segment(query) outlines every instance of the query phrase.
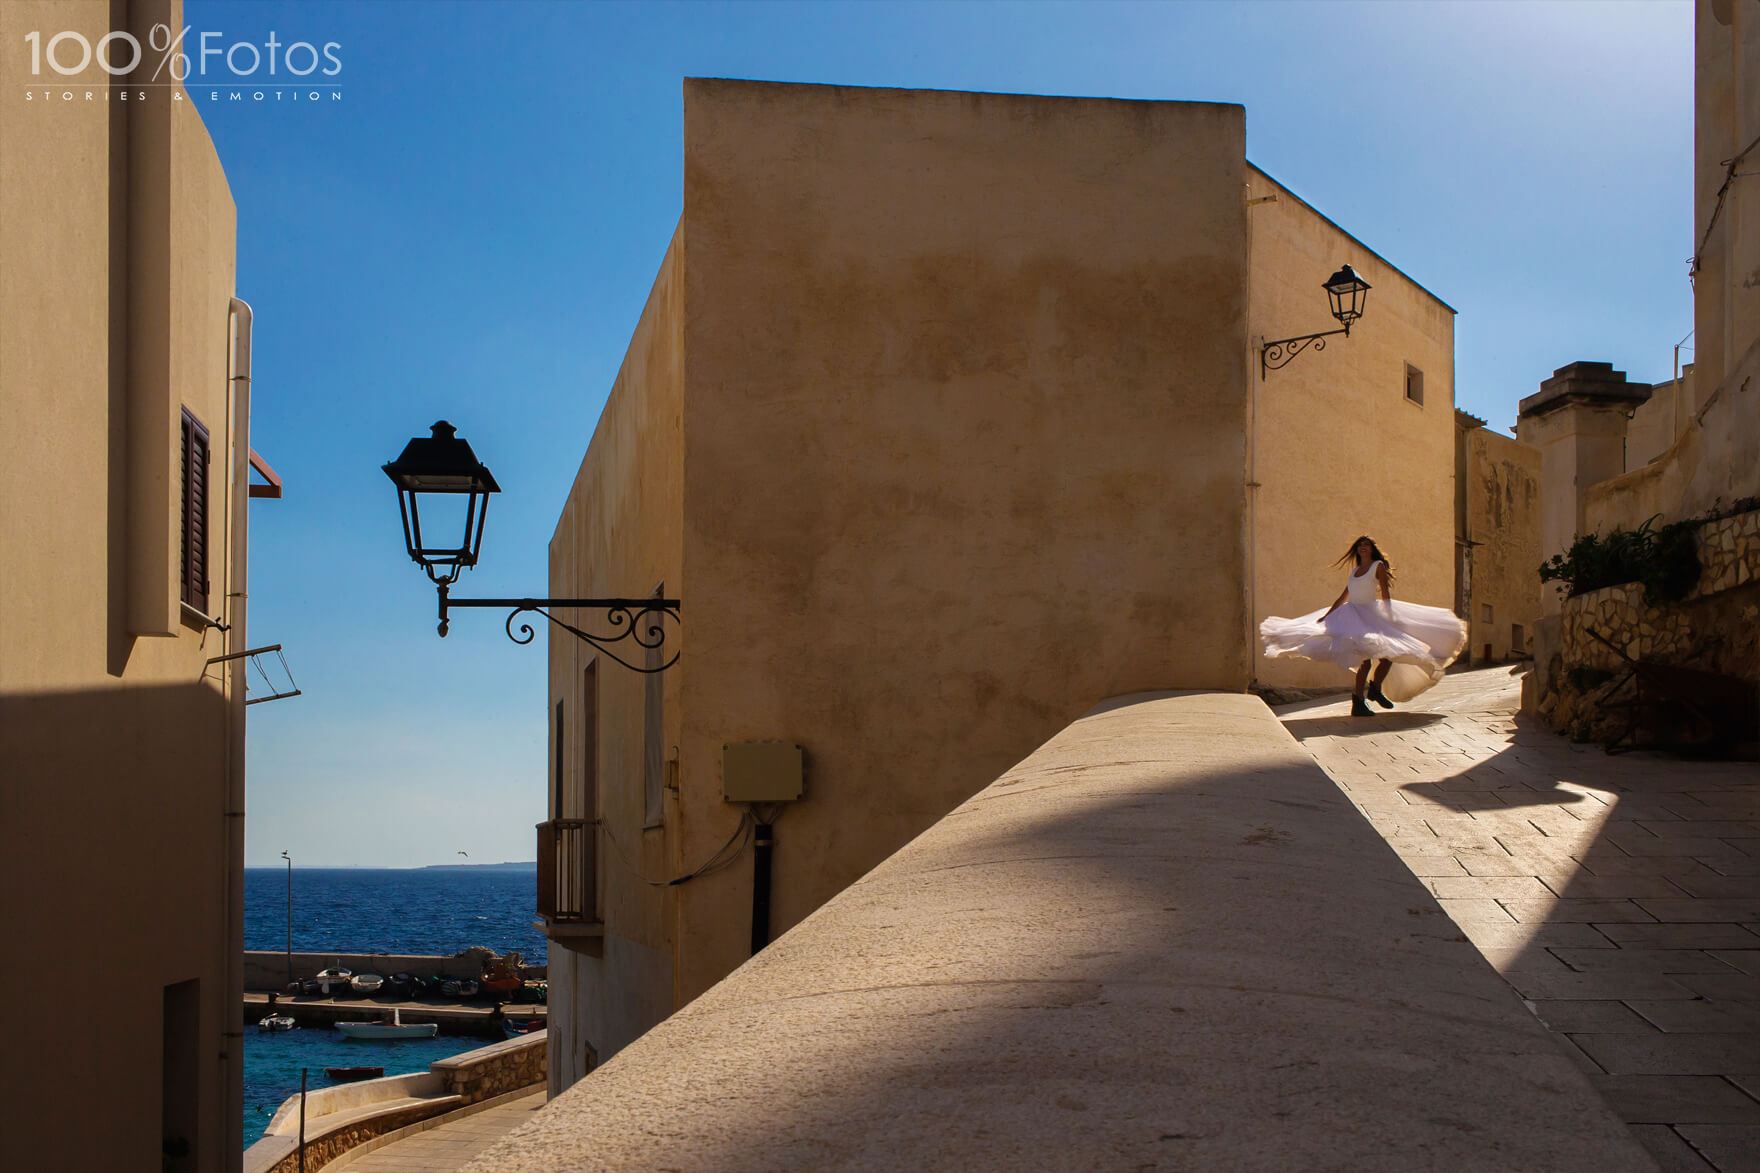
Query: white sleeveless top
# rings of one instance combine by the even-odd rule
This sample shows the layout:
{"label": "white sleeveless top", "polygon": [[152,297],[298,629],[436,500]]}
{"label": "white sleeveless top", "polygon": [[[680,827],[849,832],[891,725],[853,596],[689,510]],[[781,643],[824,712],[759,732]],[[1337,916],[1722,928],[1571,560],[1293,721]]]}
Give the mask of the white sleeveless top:
{"label": "white sleeveless top", "polygon": [[1372,604],[1377,600],[1379,592],[1377,569],[1382,563],[1376,561],[1361,573],[1353,573],[1347,583],[1347,601],[1354,604]]}

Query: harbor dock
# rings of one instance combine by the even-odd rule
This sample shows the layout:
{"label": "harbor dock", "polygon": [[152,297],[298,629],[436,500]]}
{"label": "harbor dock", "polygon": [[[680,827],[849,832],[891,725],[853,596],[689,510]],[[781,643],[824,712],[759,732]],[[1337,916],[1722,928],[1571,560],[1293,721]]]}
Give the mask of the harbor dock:
{"label": "harbor dock", "polygon": [[271,1011],[267,992],[245,992],[243,1017],[247,1029],[270,1013],[292,1017],[300,1027],[329,1027],[339,1021],[375,1021],[394,1009],[404,1023],[438,1023],[441,1033],[502,1037],[502,1019],[528,1020],[537,1019],[547,1023],[547,1005],[539,1004],[505,1003],[498,1018],[494,1006],[486,1003],[431,1000],[404,1000],[358,996],[316,997],[277,995]]}

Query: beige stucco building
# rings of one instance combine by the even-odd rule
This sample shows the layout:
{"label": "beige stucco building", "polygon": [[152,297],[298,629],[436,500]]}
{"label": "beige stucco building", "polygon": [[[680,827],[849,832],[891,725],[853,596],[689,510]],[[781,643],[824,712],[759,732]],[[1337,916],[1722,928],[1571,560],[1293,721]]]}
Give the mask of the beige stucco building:
{"label": "beige stucco building", "polygon": [[[1363,529],[1399,553],[1402,597],[1448,605],[1452,570],[1452,311],[1247,162],[1240,106],[689,80],[684,86],[684,211],[551,542],[551,592],[558,597],[680,595],[679,664],[660,675],[638,675],[565,634],[551,642],[551,815],[539,843],[559,879],[541,898],[551,939],[551,1082],[560,1090],[750,956],[755,883],[750,820],[774,821],[772,934],[786,930],[1103,697],[1161,687],[1242,691],[1255,679],[1258,619],[1325,605],[1343,577],[1328,564]],[[803,747],[805,789],[800,800],[754,810],[723,800],[723,747],[769,739]],[[1259,343],[1334,327],[1321,283],[1347,261],[1373,285],[1367,314],[1350,334],[1262,375]]]}
{"label": "beige stucco building", "polygon": [[[24,102],[11,85],[0,109],[0,454],[0,752],[0,882],[14,987],[38,999],[8,1023],[0,1168],[204,1171],[235,1167],[239,1150],[244,726],[243,661],[219,659],[244,650],[250,310],[234,298],[235,208],[212,144],[194,108],[163,87],[141,92],[94,69],[77,83],[105,101]],[[180,3],[132,2],[0,4],[0,78],[28,77],[27,31],[76,30],[93,43],[115,28],[145,36],[155,21],[181,28]]]}
{"label": "beige stucco building", "polygon": [[[1249,455],[1245,477],[1249,492],[1249,586],[1254,623],[1270,615],[1297,616],[1329,605],[1342,589],[1348,570],[1333,564],[1362,533],[1374,537],[1394,569],[1396,598],[1442,607],[1453,605],[1454,310],[1256,167],[1245,165],[1250,269]],[[1324,351],[1305,351],[1283,367],[1261,372],[1256,350],[1262,342],[1335,328],[1319,285],[1345,261],[1372,287],[1363,316],[1347,337],[1326,338]],[[1262,657],[1254,640],[1254,676],[1259,684],[1308,687],[1348,685],[1349,675],[1328,664]]]}

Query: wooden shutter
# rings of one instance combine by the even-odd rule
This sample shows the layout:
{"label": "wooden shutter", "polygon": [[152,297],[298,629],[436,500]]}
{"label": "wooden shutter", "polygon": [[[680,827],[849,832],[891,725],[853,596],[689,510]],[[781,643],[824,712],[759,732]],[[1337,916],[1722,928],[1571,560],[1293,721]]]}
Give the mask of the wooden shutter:
{"label": "wooden shutter", "polygon": [[181,582],[181,600],[206,615],[208,611],[209,582],[207,573],[209,525],[208,491],[209,483],[209,431],[185,408],[182,414],[182,480],[183,488]]}

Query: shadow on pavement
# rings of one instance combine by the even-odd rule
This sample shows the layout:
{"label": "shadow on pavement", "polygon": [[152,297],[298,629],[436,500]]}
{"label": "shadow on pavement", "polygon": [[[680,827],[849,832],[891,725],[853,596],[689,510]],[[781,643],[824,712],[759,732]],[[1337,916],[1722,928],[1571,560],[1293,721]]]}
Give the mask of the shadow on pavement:
{"label": "shadow on pavement", "polygon": [[1404,712],[1379,713],[1375,718],[1355,718],[1347,716],[1304,717],[1285,717],[1281,722],[1299,740],[1315,736],[1337,737],[1374,735],[1379,733],[1412,731],[1434,725],[1444,720],[1443,716],[1432,713]]}

